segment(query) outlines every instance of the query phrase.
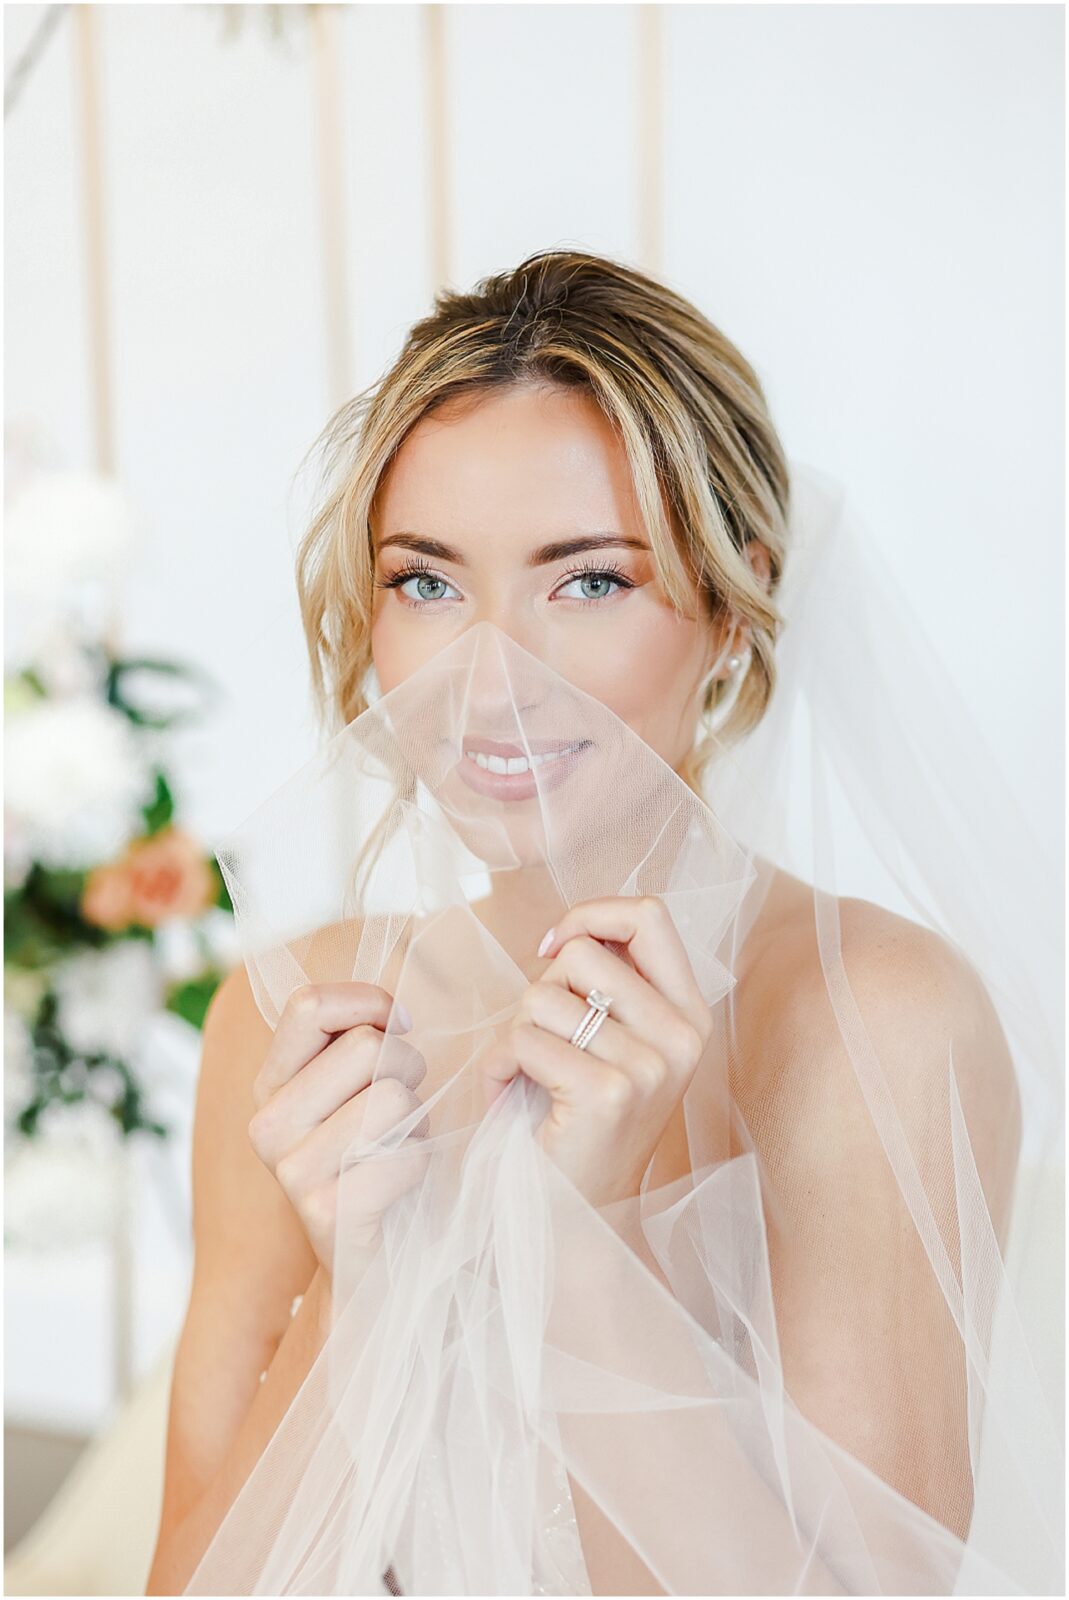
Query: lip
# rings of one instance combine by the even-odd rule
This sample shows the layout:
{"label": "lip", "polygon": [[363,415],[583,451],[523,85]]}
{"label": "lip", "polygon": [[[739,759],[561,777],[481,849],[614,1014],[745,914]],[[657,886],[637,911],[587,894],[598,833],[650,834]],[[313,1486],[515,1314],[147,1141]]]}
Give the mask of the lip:
{"label": "lip", "polygon": [[568,747],[568,739],[529,739],[527,749],[517,744],[472,735],[464,737],[461,756],[456,767],[458,774],[471,789],[490,798],[508,801],[521,801],[555,788],[568,777],[591,746],[590,741],[583,742],[576,750],[538,768],[512,774],[492,772],[481,767],[466,755],[469,750],[505,758],[533,754],[549,753]]}
{"label": "lip", "polygon": [[532,754],[550,753],[579,741],[560,738],[529,739],[526,745],[492,739],[474,735],[464,735],[462,742],[463,751],[472,750],[488,755],[496,755],[504,757],[514,757],[526,755],[529,749]]}

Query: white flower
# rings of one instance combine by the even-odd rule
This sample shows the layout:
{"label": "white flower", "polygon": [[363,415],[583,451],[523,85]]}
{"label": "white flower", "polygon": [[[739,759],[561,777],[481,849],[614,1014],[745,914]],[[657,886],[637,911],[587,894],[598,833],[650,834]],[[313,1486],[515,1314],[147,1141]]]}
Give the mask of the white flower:
{"label": "white flower", "polygon": [[136,735],[124,714],[92,698],[43,701],[6,719],[5,727],[6,804],[25,836],[25,844],[48,866],[88,867],[118,855],[141,826],[139,807],[148,796],[148,774]]}
{"label": "white flower", "polygon": [[194,920],[175,918],[160,923],[155,930],[155,943],[161,967],[171,982],[183,982],[196,978],[211,964],[227,970],[241,960],[240,942],[233,914],[220,907],[214,907]]}
{"label": "white flower", "polygon": [[74,628],[66,621],[53,623],[39,644],[35,662],[40,677],[49,693],[58,697],[97,695],[102,692],[101,672],[99,664],[94,661]]}
{"label": "white flower", "polygon": [[216,964],[225,969],[235,966],[242,960],[241,941],[233,913],[221,907],[216,907],[205,914],[200,923]]}
{"label": "white flower", "polygon": [[132,503],[115,480],[99,475],[69,471],[40,473],[27,480],[5,511],[5,569],[8,588],[21,593],[41,593],[120,571],[134,544],[136,521]]}
{"label": "white flower", "polygon": [[117,1104],[122,1098],[126,1089],[126,1080],[119,1068],[109,1063],[101,1063],[91,1069],[87,1074],[87,1087],[94,1098],[106,1107]]}
{"label": "white flower", "polygon": [[197,940],[193,923],[187,919],[169,918],[158,925],[155,931],[155,944],[160,967],[168,979],[173,982],[183,982],[197,976],[203,969],[205,964],[203,955]]}
{"label": "white flower", "polygon": [[91,1241],[104,1236],[113,1225],[117,1214],[119,1164],[122,1158],[117,1127],[105,1111],[89,1101],[70,1106],[50,1105],[38,1120],[38,1134],[19,1143],[7,1156],[5,1167],[5,1238],[11,1245],[36,1250]]}
{"label": "white flower", "polygon": [[82,951],[58,964],[53,972],[53,984],[57,997],[59,1027],[71,1048],[80,1053],[106,1052],[125,1060],[131,1056],[147,1020],[162,1004],[163,979],[148,941],[127,938],[101,950]]}

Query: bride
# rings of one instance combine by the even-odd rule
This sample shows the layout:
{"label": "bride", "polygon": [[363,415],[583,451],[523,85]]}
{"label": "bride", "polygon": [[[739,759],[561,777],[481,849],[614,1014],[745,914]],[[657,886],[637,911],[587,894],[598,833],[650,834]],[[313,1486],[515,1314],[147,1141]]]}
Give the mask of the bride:
{"label": "bride", "polygon": [[[990,1345],[1022,1144],[1021,1088],[1005,1021],[979,968],[1000,946],[967,949],[969,872],[942,879],[942,916],[922,921],[924,884],[896,910],[863,893],[834,893],[784,864],[790,778],[776,713],[794,623],[781,612],[799,491],[751,365],[691,304],[635,270],[590,255],[548,251],[464,294],[442,294],[371,398],[342,409],[324,441],[333,483],[303,542],[297,570],[314,686],[337,746],[373,722],[398,742],[458,735],[464,792],[502,832],[463,840],[485,872],[479,893],[422,895],[431,880],[461,882],[432,827],[402,936],[367,955],[372,899],[348,899],[295,942],[282,914],[261,917],[236,855],[229,862],[254,954],[221,985],[208,1015],[194,1127],[194,1282],[173,1372],[162,1517],[147,1592],[818,1592],[1001,1592],[1032,1577],[1006,1554],[1055,1537],[1021,1488],[1009,1544],[973,1529]],[[492,1219],[465,1207],[448,1140],[499,1126],[535,1130],[528,1160],[502,1131]],[[479,1356],[469,1278],[499,1311],[517,1264],[543,1353],[525,1356],[521,1329]],[[296,904],[305,836],[324,834],[310,777],[298,805],[260,816]],[[933,854],[951,860],[954,825],[901,769],[902,797],[872,787],[904,841],[926,803]],[[727,829],[684,874],[682,833],[657,880],[640,877],[677,814],[710,829],[708,806]],[[416,1194],[439,1158],[440,1189],[469,1232],[439,1281],[452,1223],[415,1224]],[[450,1008],[475,995],[486,1048],[435,1067]],[[539,1196],[556,1253],[543,1281],[511,1229]],[[996,1483],[1010,1483],[1012,1409],[993,1405]],[[827,631],[798,611],[796,671],[803,674]],[[394,1159],[352,1163],[352,1152],[402,1128]],[[479,1105],[435,1124],[461,1078]],[[358,1401],[350,1375],[373,1347],[378,1365]],[[858,715],[857,761],[882,703]],[[555,694],[574,719],[550,725],[541,713]],[[429,1350],[434,1369],[417,1404],[411,1391]],[[561,893],[565,857],[588,893]],[[468,1248],[491,1228],[494,1267]],[[845,704],[853,669],[848,655],[835,668]],[[486,952],[505,976],[475,982]],[[645,831],[627,832],[638,791]],[[522,1102],[542,1120],[499,1115]],[[594,765],[613,738],[614,765]]]}

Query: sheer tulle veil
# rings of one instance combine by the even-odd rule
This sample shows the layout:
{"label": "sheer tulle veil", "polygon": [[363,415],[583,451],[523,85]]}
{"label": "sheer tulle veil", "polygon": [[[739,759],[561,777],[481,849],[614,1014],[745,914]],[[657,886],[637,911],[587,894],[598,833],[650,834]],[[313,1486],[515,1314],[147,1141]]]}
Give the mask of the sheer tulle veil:
{"label": "sheer tulle veil", "polygon": [[[272,1027],[297,985],[351,977],[384,986],[414,1019],[405,1037],[385,1032],[376,1077],[401,1076],[413,1048],[426,1065],[417,1108],[376,1138],[366,1128],[344,1157],[338,1189],[332,1330],[315,1365],[202,1558],[188,1594],[511,1594],[612,1592],[614,1549],[634,1552],[664,1593],[1064,1593],[1061,1373],[1063,1135],[1061,878],[1057,848],[1034,837],[1001,769],[997,745],[978,724],[839,484],[796,462],[775,689],[763,721],[739,743],[716,747],[698,796],[621,720],[488,622],[477,623],[341,731],[219,845],[256,1003]],[[606,895],[658,896],[669,910],[714,1021],[712,1037],[682,1101],[686,1159],[669,1173],[653,1164],[634,1199],[592,1207],[544,1154],[537,1138],[546,1092],[521,1076],[487,1111],[477,1066],[524,994],[539,932],[525,912]],[[792,1026],[745,1033],[739,971],[778,868],[811,886],[806,914],[815,955],[782,998]],[[535,768],[535,794],[519,807],[462,781],[463,733],[490,717],[525,749],[549,735],[581,748],[574,761]],[[353,1246],[349,1197],[365,1162],[412,1163],[418,1148],[419,1180],[400,1182],[373,1256]]]}

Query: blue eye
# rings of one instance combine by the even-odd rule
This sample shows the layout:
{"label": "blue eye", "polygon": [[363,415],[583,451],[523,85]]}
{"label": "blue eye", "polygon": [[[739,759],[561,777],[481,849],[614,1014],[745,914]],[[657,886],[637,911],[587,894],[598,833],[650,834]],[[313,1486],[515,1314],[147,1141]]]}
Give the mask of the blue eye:
{"label": "blue eye", "polygon": [[[451,588],[447,581],[427,566],[420,564],[411,563],[402,568],[390,578],[377,585],[385,589],[397,589],[403,592],[407,601],[417,606],[446,598],[440,593],[426,593],[427,589]],[[410,582],[416,585],[417,593],[413,594],[407,591],[407,586]]]}
{"label": "blue eye", "polygon": [[[457,592],[446,580],[423,563],[409,562],[389,578],[378,582],[377,588],[401,590],[407,603],[416,607],[425,606],[449,598],[443,591],[451,590],[454,597],[459,597]],[[566,576],[554,592],[554,598],[574,584],[593,587],[597,591],[562,596],[583,605],[597,604],[610,598],[621,589],[631,589],[637,585],[617,567],[611,564],[607,566],[578,568]],[[411,584],[415,584],[415,593],[408,589]]]}
{"label": "blue eye", "polygon": [[[636,585],[617,567],[611,565],[607,567],[587,567],[576,570],[564,580],[564,586],[568,587],[575,582],[581,585],[599,585],[602,591],[594,594],[586,593],[566,597],[579,600],[583,604],[594,604],[609,598],[620,589],[631,589]],[[615,585],[613,589],[607,590],[604,586],[608,584]]]}

